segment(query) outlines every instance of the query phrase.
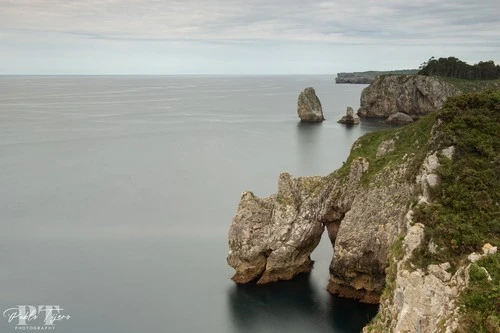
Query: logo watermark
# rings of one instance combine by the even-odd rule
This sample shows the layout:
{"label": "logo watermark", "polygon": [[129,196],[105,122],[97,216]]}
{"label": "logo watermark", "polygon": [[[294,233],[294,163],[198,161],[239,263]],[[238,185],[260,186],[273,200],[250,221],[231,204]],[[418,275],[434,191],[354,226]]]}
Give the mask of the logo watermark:
{"label": "logo watermark", "polygon": [[40,305],[36,306],[30,305],[20,305],[8,309],[3,312],[3,317],[6,318],[9,323],[15,324],[15,331],[54,331],[56,323],[60,321],[69,320],[72,316],[62,313],[64,309],[57,305]]}

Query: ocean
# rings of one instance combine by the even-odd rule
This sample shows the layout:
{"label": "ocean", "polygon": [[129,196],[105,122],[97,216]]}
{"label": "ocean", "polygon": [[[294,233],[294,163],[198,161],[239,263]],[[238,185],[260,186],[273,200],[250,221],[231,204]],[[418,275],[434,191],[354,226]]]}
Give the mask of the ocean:
{"label": "ocean", "polygon": [[[336,85],[332,76],[0,76],[0,244],[1,248],[0,299],[0,332],[53,329],[61,333],[211,332],[216,333],[263,332],[358,332],[375,314],[377,307],[330,295],[326,290],[332,249],[326,234],[313,254],[316,263],[313,272],[291,281],[263,286],[237,286],[230,279],[234,271],[226,264],[228,228],[236,211],[241,192],[249,190],[262,197],[276,192],[279,172],[287,171],[295,176],[326,175],[338,168],[347,157],[352,143],[363,134],[387,126],[377,121],[364,121],[359,126],[348,127],[337,123],[349,104],[356,110],[363,85]],[[314,87],[322,103],[326,121],[321,124],[300,124],[296,109],[298,93],[308,86]],[[65,317],[45,322],[48,305]],[[24,310],[38,316],[21,318]],[[21,317],[8,317],[17,312]]]}

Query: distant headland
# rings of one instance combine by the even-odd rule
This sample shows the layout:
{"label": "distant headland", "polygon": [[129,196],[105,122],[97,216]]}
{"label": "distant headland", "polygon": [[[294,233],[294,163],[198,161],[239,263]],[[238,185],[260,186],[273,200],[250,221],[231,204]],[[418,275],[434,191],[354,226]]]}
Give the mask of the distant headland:
{"label": "distant headland", "polygon": [[377,76],[382,75],[386,75],[390,74],[394,75],[399,74],[416,74],[420,71],[417,69],[403,69],[405,70],[381,71],[376,71],[354,72],[345,72],[337,73],[337,77],[335,80],[336,83],[341,84],[370,84],[374,81]]}

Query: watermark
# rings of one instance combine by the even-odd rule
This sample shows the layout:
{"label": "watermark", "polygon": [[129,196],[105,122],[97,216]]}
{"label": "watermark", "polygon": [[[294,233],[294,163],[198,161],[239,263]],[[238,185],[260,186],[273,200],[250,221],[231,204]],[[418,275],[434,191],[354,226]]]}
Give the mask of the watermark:
{"label": "watermark", "polygon": [[65,320],[69,320],[72,316],[62,313],[64,309],[57,305],[40,305],[36,306],[30,305],[16,305],[18,306],[6,309],[3,313],[3,317],[7,319],[8,322],[14,324],[14,329],[17,331],[54,331],[57,323]]}

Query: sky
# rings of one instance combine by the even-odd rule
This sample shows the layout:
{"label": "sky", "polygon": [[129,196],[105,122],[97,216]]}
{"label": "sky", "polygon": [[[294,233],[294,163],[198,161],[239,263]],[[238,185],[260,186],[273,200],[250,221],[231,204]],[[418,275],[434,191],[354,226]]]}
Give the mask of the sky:
{"label": "sky", "polygon": [[0,0],[0,75],[23,74],[47,75],[86,74],[229,74],[329,74],[348,71],[381,70],[416,68],[431,57],[455,56],[469,63],[488,60],[500,61],[500,0],[411,1],[395,0],[374,1],[364,0],[325,1],[307,0],[40,0]]}

